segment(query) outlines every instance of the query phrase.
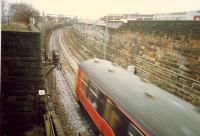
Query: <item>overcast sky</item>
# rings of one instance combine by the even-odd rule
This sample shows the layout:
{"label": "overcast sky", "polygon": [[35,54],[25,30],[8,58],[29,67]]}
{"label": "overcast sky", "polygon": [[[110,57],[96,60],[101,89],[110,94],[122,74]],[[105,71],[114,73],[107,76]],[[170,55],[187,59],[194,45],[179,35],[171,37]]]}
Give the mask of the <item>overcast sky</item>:
{"label": "overcast sky", "polygon": [[200,0],[6,0],[9,2],[23,2],[31,4],[37,9],[41,11],[40,12],[44,11],[46,13],[62,14],[67,15],[75,15],[79,17],[96,19],[107,14],[120,13],[136,13],[134,12],[142,13],[146,13],[148,14],[157,13],[174,12],[181,11],[200,10]]}

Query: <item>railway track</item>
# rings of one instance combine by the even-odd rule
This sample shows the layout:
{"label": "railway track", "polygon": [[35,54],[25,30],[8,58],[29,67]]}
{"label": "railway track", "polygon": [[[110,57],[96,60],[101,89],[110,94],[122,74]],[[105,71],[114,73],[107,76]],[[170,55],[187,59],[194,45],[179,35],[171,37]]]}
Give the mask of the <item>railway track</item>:
{"label": "railway track", "polygon": [[69,32],[67,36],[69,40],[73,46],[74,49],[80,54],[81,54],[81,56],[85,59],[83,60],[88,59],[94,57],[92,56],[94,55],[90,54],[89,53],[82,44],[78,43],[74,37],[71,30],[69,30]]}
{"label": "railway track", "polygon": [[[70,34],[71,40],[72,38],[75,43],[75,45],[77,45],[83,49],[81,50],[84,50],[87,55],[92,57],[93,58],[94,58],[97,56],[93,53],[92,53],[89,51],[88,50],[85,46],[86,42],[85,44],[82,40],[81,42],[80,39],[76,38],[75,39],[74,32],[71,32]],[[91,42],[90,44],[92,44]]]}
{"label": "railway track", "polygon": [[74,40],[73,42],[70,36],[70,30],[66,29],[68,30],[65,30],[64,37],[65,42],[68,43],[68,47],[72,53],[73,52],[75,54],[76,58],[78,58],[79,61],[82,61],[88,59],[88,57],[86,57],[86,55],[81,52],[80,49],[77,48],[74,42]]}
{"label": "railway track", "polygon": [[[87,46],[89,46],[87,45],[91,46],[95,44],[94,41],[95,40],[85,42],[80,39],[80,36],[79,38],[75,38],[74,34],[72,32],[71,34],[72,39],[73,38],[76,43],[77,44],[83,48],[83,49],[87,51],[87,53],[91,56],[93,56],[93,58],[97,56],[96,55],[95,52],[90,50],[90,48],[89,50]],[[99,48],[95,46],[91,47],[93,48],[99,52],[103,53],[103,45],[101,50],[100,48]],[[110,54],[105,53],[108,55]]]}
{"label": "railway track", "polygon": [[74,50],[73,48],[74,44],[73,45],[73,41],[67,40],[65,36],[66,32],[67,32],[65,27],[65,29],[59,29],[54,32],[53,33],[51,37],[49,45],[50,47],[50,51],[52,51],[55,45],[57,49],[58,49],[60,53],[62,66],[62,70],[58,70],[56,69],[55,68],[54,73],[56,77],[57,87],[59,91],[59,93],[58,97],[62,104],[65,110],[65,115],[66,121],[65,126],[63,126],[65,131],[67,135],[76,136],[80,132],[85,131],[89,133],[89,135],[93,136],[97,135],[93,131],[92,125],[85,116],[77,101],[76,100],[73,89],[77,68],[78,70],[78,63],[83,60],[87,58],[82,56],[84,55],[76,55],[81,53],[74,46]]}

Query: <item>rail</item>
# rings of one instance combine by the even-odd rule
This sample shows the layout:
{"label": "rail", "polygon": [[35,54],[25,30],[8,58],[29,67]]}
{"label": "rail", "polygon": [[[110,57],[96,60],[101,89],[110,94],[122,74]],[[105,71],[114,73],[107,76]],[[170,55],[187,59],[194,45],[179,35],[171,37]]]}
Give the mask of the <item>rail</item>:
{"label": "rail", "polygon": [[[44,119],[46,132],[46,136],[65,136],[63,129],[61,125],[61,123],[58,116],[56,115],[54,110],[52,110],[54,109],[50,110],[48,105],[46,104],[45,103],[46,110],[46,114],[44,115]],[[50,102],[49,104],[51,104]]]}
{"label": "rail", "polygon": [[[58,36],[59,42],[60,43],[56,44],[60,53],[60,54],[63,58],[63,64],[61,65],[65,66],[59,71],[61,72],[63,77],[66,84],[69,88],[69,91],[72,92],[72,95],[76,102],[77,102],[77,98],[74,91],[74,83],[76,72],[78,68],[78,65],[81,59],[85,60],[86,58],[77,48],[73,42],[70,38],[69,34],[67,33],[66,37],[64,37],[66,32],[68,31],[68,28],[66,28],[64,29],[59,31]],[[88,132],[84,130],[79,130],[78,133],[79,136],[88,136]],[[65,38],[67,38],[68,41],[67,42]],[[73,53],[71,49],[73,49],[74,52]],[[79,57],[77,56],[78,54],[79,56]],[[68,68],[68,72],[67,70]],[[75,52],[77,53],[74,53]]]}

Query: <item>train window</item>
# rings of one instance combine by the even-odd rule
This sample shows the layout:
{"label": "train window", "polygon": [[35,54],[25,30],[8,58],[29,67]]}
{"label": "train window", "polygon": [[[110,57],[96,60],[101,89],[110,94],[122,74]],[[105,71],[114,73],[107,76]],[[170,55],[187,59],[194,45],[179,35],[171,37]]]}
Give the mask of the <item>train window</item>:
{"label": "train window", "polygon": [[127,119],[125,117],[117,107],[108,99],[107,100],[107,101],[105,105],[105,110],[103,116],[106,121],[111,128],[113,129],[114,133],[118,136],[127,135],[128,123]]}
{"label": "train window", "polygon": [[86,94],[88,86],[88,84],[89,80],[83,75],[81,85],[81,87],[84,93]]}
{"label": "train window", "polygon": [[114,132],[117,136],[123,136],[127,135],[128,123],[125,117],[119,110],[115,109],[113,109],[112,113],[111,111],[111,116],[109,121],[110,123],[110,125]]}
{"label": "train window", "polygon": [[128,135],[129,136],[143,136],[143,135],[133,124],[129,124]]}
{"label": "train window", "polygon": [[88,79],[85,75],[83,75],[82,79],[87,85],[89,81]]}
{"label": "train window", "polygon": [[95,108],[96,109],[97,109],[98,99],[99,90],[91,83],[93,82],[90,82],[89,86],[88,95],[87,93],[89,100],[90,98],[90,100],[92,104]]}
{"label": "train window", "polygon": [[98,107],[97,112],[98,110],[99,116],[100,114],[103,118],[104,106],[106,98],[106,97],[100,90],[99,94],[98,99],[99,97]]}
{"label": "train window", "polygon": [[110,112],[112,109],[113,103],[108,99],[106,99],[106,101],[104,105],[103,119],[104,118],[108,123],[109,119]]}

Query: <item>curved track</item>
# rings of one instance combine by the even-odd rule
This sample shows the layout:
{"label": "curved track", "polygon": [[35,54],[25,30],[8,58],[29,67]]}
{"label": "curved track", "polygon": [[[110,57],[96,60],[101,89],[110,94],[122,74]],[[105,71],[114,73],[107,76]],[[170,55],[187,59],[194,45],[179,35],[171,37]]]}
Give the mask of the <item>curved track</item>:
{"label": "curved track", "polygon": [[54,72],[56,79],[57,88],[59,91],[59,95],[58,97],[62,104],[64,109],[65,109],[65,116],[64,114],[66,121],[64,126],[63,126],[65,131],[67,135],[73,136],[77,136],[78,132],[85,131],[89,133],[89,135],[93,136],[95,135],[93,131],[92,124],[85,118],[84,114],[77,101],[76,100],[73,89],[74,87],[74,83],[76,74],[75,74],[78,68],[78,64],[79,62],[88,58],[90,58],[85,55],[80,53],[69,36],[69,29],[65,27],[66,28],[59,29],[53,32],[51,37],[50,40],[49,46],[51,51],[56,48],[59,51],[60,55],[60,61],[62,66],[62,70],[59,70],[55,69]]}

